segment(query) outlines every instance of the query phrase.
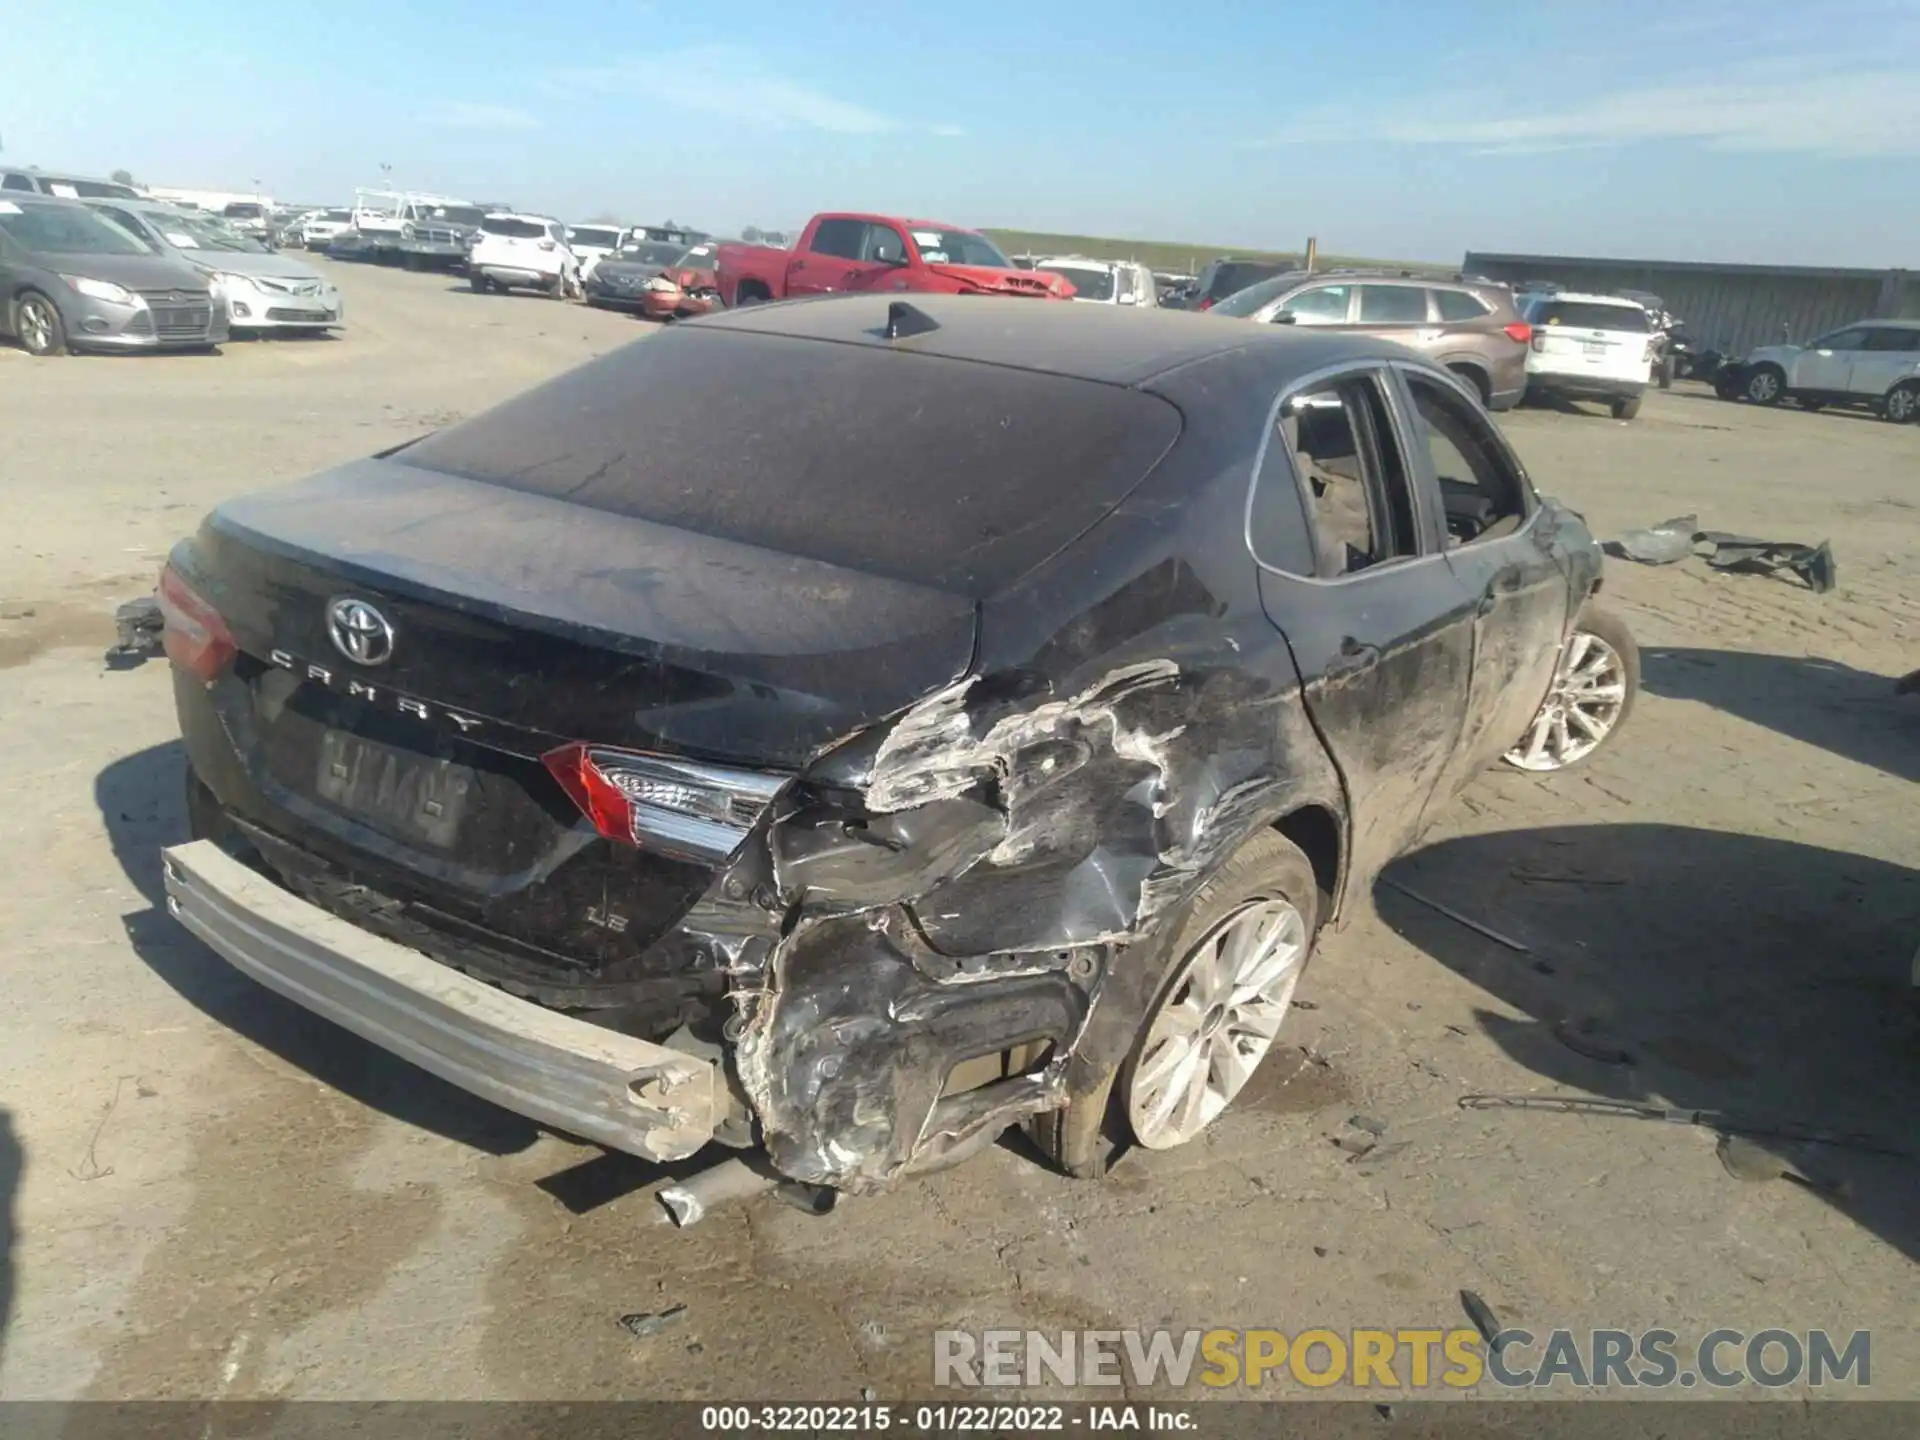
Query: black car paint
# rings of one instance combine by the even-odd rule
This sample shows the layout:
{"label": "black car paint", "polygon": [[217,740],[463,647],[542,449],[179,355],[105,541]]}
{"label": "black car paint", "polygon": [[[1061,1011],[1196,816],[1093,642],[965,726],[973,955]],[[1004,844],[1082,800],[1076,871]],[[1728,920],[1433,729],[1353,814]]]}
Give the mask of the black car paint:
{"label": "black car paint", "polygon": [[[1152,341],[1094,320],[1009,317],[1010,365],[1112,335],[1090,382],[1145,390],[1180,413],[1179,436],[1109,503],[1093,501],[1035,563],[945,571],[944,589],[415,467],[418,450],[222,506],[172,562],[228,619],[244,653],[233,673],[207,686],[176,674],[201,832],[248,840],[272,871],[310,899],[530,997],[661,1038],[678,1029],[730,1042],[733,1080],[776,1165],[792,1178],[862,1191],[967,1153],[1011,1122],[1091,1091],[1125,1054],[1164,971],[1166,943],[1198,885],[1253,834],[1275,825],[1307,850],[1331,912],[1408,841],[1432,806],[1515,739],[1544,692],[1571,617],[1599,579],[1598,548],[1572,511],[1534,499],[1517,462],[1486,426],[1526,490],[1528,514],[1514,533],[1450,549],[1407,378],[1462,390],[1448,377],[1387,344],[1284,332],[1224,335],[1195,317],[1121,317],[1160,330]],[[1375,377],[1408,458],[1420,554],[1333,581],[1256,563],[1248,542],[1249,491],[1283,392],[1350,372]],[[715,872],[670,864],[592,835],[532,758],[563,739],[584,738],[801,772],[730,862]],[[469,761],[491,798],[460,856],[430,856],[298,792],[298,744],[278,762],[262,728],[338,726]],[[879,299],[761,306],[647,341],[659,347],[720,324],[787,347],[799,383],[841,346],[886,347]],[[349,591],[389,609],[400,637],[393,673],[348,674],[319,631],[326,598]],[[991,301],[917,296],[947,332],[893,345],[892,365],[949,352],[954,375],[989,363]],[[1029,1057],[979,1087],[944,1093],[955,1066],[1017,1051]],[[875,524],[913,525],[910,506]]]}

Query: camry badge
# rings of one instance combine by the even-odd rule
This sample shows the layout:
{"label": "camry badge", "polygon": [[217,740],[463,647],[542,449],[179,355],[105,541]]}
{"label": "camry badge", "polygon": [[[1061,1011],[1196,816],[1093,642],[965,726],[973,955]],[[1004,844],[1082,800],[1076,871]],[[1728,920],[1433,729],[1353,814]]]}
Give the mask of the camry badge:
{"label": "camry badge", "polygon": [[379,611],[364,601],[345,597],[331,600],[327,609],[327,629],[333,645],[345,657],[361,665],[373,666],[382,664],[391,658],[395,637],[393,627]]}

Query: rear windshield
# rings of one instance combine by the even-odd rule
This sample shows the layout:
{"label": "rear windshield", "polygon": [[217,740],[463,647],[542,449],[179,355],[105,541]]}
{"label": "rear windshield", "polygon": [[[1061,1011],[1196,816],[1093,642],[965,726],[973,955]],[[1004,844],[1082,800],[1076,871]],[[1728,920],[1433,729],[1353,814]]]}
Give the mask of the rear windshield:
{"label": "rear windshield", "polygon": [[1115,276],[1113,271],[1102,268],[1056,264],[1043,267],[1045,272],[1061,276],[1073,285],[1077,298],[1103,301],[1113,299],[1115,291]]}
{"label": "rear windshield", "polygon": [[1286,266],[1251,262],[1215,262],[1209,269],[1209,274],[1202,293],[1216,301],[1254,284],[1283,272]]}
{"label": "rear windshield", "polygon": [[1645,310],[1636,305],[1546,299],[1535,303],[1529,318],[1535,326],[1646,333],[1650,330],[1649,319]]}
{"label": "rear windshield", "polygon": [[547,225],[535,221],[506,217],[485,217],[480,228],[487,234],[514,238],[548,238]]}
{"label": "rear windshield", "polygon": [[570,243],[594,247],[612,249],[618,244],[621,232],[616,229],[600,227],[570,227],[567,233]]}
{"label": "rear windshield", "polygon": [[965,595],[984,596],[1017,578],[1096,522],[1144,476],[1179,433],[1178,411],[1151,394],[1076,379],[853,344],[687,326],[632,344],[406,449],[404,463]]}
{"label": "rear windshield", "polygon": [[137,192],[127,186],[116,183],[89,180],[67,177],[43,177],[41,183],[44,192],[62,198],[97,198],[134,199],[138,198]]}

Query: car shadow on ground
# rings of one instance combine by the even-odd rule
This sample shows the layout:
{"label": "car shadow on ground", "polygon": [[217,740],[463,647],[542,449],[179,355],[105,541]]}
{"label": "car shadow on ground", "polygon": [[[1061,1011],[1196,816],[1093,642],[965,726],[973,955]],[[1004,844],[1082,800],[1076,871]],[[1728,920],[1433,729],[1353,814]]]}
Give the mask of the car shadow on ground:
{"label": "car shadow on ground", "polygon": [[296,1005],[239,972],[193,937],[167,912],[159,850],[189,838],[184,799],[185,756],[178,741],[138,751],[107,766],[95,779],[95,797],[117,861],[150,908],[124,918],[135,953],[167,984],[202,1013],[324,1083],[381,1112],[489,1154],[506,1156],[528,1148],[541,1132],[534,1124],[454,1087]]}
{"label": "car shadow on ground", "polygon": [[0,1107],[0,1367],[3,1367],[7,1337],[13,1312],[14,1281],[14,1256],[16,1233],[15,1201],[24,1171],[24,1149],[17,1135],[10,1112]]}
{"label": "car shadow on ground", "polygon": [[[1732,1114],[1762,1159],[1795,1165],[1829,1203],[1910,1257],[1920,1257],[1920,1167],[1912,1120],[1920,1101],[1920,1014],[1908,978],[1920,931],[1920,872],[1865,857],[1779,840],[1660,823],[1532,828],[1448,839],[1418,849],[1391,868],[1376,891],[1377,911],[1393,930],[1519,1013],[1477,1012],[1480,1027],[1506,1054],[1545,1082],[1513,1087],[1525,1093],[1589,1096]],[[1530,1128],[1566,1125],[1649,1125],[1633,1117],[1579,1120],[1515,1110],[1490,1114],[1522,1145]],[[1905,1156],[1886,1155],[1765,1132],[1795,1126],[1874,1137]],[[1494,942],[1393,887],[1395,881],[1529,947],[1525,954]],[[1695,1151],[1677,1149],[1674,1165],[1690,1165]]]}
{"label": "car shadow on ground", "polygon": [[1650,694],[1702,703],[1780,734],[1909,781],[1920,781],[1920,698],[1895,694],[1896,677],[1882,676],[1830,660],[1739,651],[1660,647],[1642,650],[1642,685]]}

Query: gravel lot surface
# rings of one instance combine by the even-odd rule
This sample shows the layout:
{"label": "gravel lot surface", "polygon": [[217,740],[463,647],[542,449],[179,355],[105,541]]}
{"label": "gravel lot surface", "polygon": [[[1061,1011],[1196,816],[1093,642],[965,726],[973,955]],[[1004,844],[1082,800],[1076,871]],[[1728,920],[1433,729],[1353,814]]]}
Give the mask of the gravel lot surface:
{"label": "gravel lot surface", "polygon": [[[0,865],[7,1004],[0,1008],[0,1190],[13,1192],[0,1393],[8,1397],[860,1397],[925,1393],[935,1327],[1458,1327],[1462,1287],[1525,1328],[1872,1330],[1874,1394],[1920,1399],[1920,1167],[1850,1149],[1760,1141],[1838,1191],[1731,1176],[1707,1128],[1456,1105],[1462,1094],[1572,1091],[1916,1140],[1920,1037],[1908,973],[1920,935],[1920,699],[1894,697],[1891,679],[1920,665],[1920,427],[1722,404],[1693,386],[1651,396],[1639,421],[1533,409],[1502,419],[1542,487],[1568,497],[1602,535],[1694,511],[1705,527],[1834,544],[1842,583],[1824,597],[1780,579],[1611,563],[1607,586],[1646,648],[1646,691],[1628,734],[1590,768],[1550,780],[1493,773],[1390,875],[1513,941],[1504,945],[1383,887],[1323,946],[1288,1034],[1242,1102],[1196,1146],[1127,1157],[1103,1186],[1058,1179],[1006,1143],[961,1168],[814,1219],[763,1199],[683,1233],[657,1226],[648,1168],[556,1139],[439,1084],[245,981],[180,931],[161,906],[157,847],[184,837],[178,746],[164,665],[106,669],[113,605],[148,589],[165,550],[222,497],[361,455],[478,409],[649,330],[642,322],[532,297],[478,297],[450,278],[335,266],[350,303],[346,338],[231,344],[219,358],[35,360],[0,348]],[[1359,1114],[1384,1126],[1376,1150],[1358,1159],[1333,1143]],[[679,1304],[678,1323],[638,1340],[617,1319]]]}

